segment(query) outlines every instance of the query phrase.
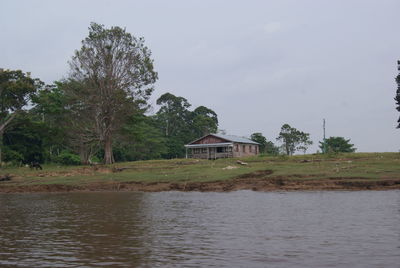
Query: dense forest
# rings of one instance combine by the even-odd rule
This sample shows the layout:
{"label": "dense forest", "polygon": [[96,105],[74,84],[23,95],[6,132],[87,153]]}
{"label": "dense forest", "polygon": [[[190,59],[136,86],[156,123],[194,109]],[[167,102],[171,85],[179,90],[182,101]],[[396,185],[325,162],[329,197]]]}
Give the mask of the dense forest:
{"label": "dense forest", "polygon": [[[91,162],[101,162],[104,158],[104,143],[87,108],[70,90],[79,88],[75,81],[60,81],[52,85],[45,85],[37,79],[32,79],[20,71],[2,70],[0,74],[3,91],[2,98],[2,123],[7,125],[3,127],[2,140],[2,161],[14,164],[36,162],[53,162],[67,164],[87,164]],[[192,110],[190,104],[185,98],[166,93],[159,97],[157,101],[159,108],[155,115],[146,115],[149,106],[135,104],[126,115],[126,120],[113,132],[114,138],[112,145],[113,161],[128,161],[148,159],[183,157],[185,152],[183,145],[205,134],[217,131],[218,125],[217,113],[204,106],[199,106]],[[31,82],[32,90],[21,95],[19,107],[10,108],[5,107],[5,102],[12,102],[16,95],[12,93],[17,86],[27,87],[21,83],[21,79]],[[14,81],[6,78],[14,73],[18,73],[20,77]]]}

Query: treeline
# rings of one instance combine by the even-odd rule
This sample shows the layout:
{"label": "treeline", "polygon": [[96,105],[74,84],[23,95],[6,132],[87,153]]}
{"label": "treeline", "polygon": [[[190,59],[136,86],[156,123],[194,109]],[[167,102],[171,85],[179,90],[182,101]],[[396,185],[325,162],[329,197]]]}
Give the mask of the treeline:
{"label": "treeline", "polygon": [[[18,164],[52,162],[66,164],[88,164],[92,162],[99,162],[110,164],[116,161],[128,161],[165,158],[179,158],[185,155],[184,144],[209,133],[216,133],[218,129],[218,115],[212,110],[204,106],[200,106],[193,109],[187,99],[167,92],[157,99],[158,111],[152,115],[148,114],[150,108],[149,99],[154,90],[154,84],[158,78],[158,74],[154,69],[151,51],[145,46],[143,38],[137,38],[119,27],[106,28],[101,24],[92,23],[89,28],[89,34],[82,42],[81,48],[75,52],[69,63],[70,69],[67,78],[48,85],[24,72],[17,70],[0,70],[0,165],[4,162]],[[281,152],[290,155],[299,150],[305,152],[311,143],[308,134],[284,124],[278,139],[283,144],[280,148],[264,138],[261,133],[254,133],[251,138],[261,145],[260,152],[268,154],[277,154]]]}
{"label": "treeline", "polygon": [[[66,164],[85,164],[104,161],[104,145],[93,121],[85,107],[75,107],[80,105],[70,94],[71,81],[64,81],[45,86],[37,79],[31,79],[19,71],[1,71],[0,77],[6,76],[10,73],[17,72],[24,75],[24,79],[35,81],[39,87],[22,98],[27,105],[28,101],[30,109],[18,109],[1,118],[12,118],[2,134],[2,161],[16,164],[36,162],[50,162]],[[157,99],[159,110],[153,115],[146,115],[147,109],[138,106],[127,114],[127,120],[113,134],[115,138],[112,143],[113,161],[128,161],[152,159],[185,157],[184,145],[192,140],[208,133],[216,133],[218,126],[218,117],[214,111],[204,106],[200,106],[192,110],[191,105],[185,98],[166,93]],[[20,81],[16,80],[7,87],[4,93],[14,90]],[[8,94],[11,100],[16,95]],[[2,97],[3,102],[7,99]]]}

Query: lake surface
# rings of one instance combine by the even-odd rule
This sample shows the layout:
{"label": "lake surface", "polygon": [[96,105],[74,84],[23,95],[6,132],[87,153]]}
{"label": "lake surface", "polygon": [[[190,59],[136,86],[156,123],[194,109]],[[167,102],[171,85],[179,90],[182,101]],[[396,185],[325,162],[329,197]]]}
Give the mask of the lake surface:
{"label": "lake surface", "polygon": [[100,193],[6,194],[0,195],[0,267],[400,267],[400,191],[318,192],[269,193],[246,191],[227,193],[170,192],[152,193]]}

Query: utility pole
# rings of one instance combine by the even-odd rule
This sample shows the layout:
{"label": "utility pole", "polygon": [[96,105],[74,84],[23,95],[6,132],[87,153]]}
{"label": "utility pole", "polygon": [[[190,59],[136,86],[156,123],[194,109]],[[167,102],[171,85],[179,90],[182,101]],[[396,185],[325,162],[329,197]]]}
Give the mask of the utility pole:
{"label": "utility pole", "polygon": [[327,152],[326,147],[326,122],[324,118],[323,120],[323,150],[322,148],[324,155]]}

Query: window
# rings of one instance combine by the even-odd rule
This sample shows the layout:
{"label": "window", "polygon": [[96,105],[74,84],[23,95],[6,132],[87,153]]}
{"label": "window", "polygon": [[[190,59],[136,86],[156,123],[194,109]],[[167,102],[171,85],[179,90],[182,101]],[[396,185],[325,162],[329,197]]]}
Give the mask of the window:
{"label": "window", "polygon": [[242,152],[246,152],[246,146],[244,145],[242,145]]}
{"label": "window", "polygon": [[217,147],[217,153],[223,153],[227,152],[227,147]]}
{"label": "window", "polygon": [[252,152],[252,145],[249,145],[249,152]]}
{"label": "window", "polygon": [[235,152],[239,152],[239,145],[237,144],[235,144]]}
{"label": "window", "polygon": [[202,153],[207,153],[207,148],[202,148]]}

